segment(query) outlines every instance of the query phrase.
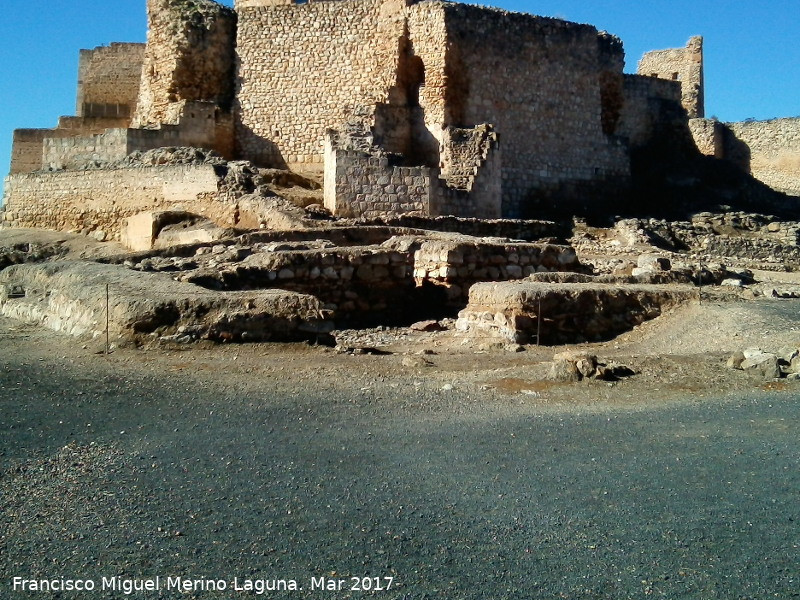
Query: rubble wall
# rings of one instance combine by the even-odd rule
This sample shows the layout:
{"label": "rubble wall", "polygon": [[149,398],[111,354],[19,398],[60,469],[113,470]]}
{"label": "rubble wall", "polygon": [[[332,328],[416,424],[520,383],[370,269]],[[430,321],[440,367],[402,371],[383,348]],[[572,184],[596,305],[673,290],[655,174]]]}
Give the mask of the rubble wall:
{"label": "rubble wall", "polygon": [[258,164],[273,166],[287,165],[301,169],[314,164],[320,169],[323,161],[323,143],[326,130],[345,122],[362,106],[388,101],[388,90],[395,82],[399,39],[404,31],[401,23],[397,32],[391,26],[395,10],[402,12],[404,3],[378,0],[344,0],[335,2],[313,2],[280,6],[258,6],[240,5],[237,49],[239,66],[237,97],[235,104],[237,148],[239,154]]}
{"label": "rubble wall", "polygon": [[236,15],[233,10],[210,0],[148,0],[148,38],[140,87],[132,127],[141,127],[151,124],[176,124],[184,102],[204,101],[218,105],[224,110],[229,110],[233,99],[235,66]]}
{"label": "rubble wall", "polygon": [[576,197],[576,191],[583,183],[627,180],[630,173],[629,159],[623,146],[603,132],[600,73],[609,63],[618,63],[620,73],[623,56],[621,44],[603,44],[595,27],[452,2],[444,5],[447,33],[447,125],[469,127],[482,123],[491,123],[497,132],[503,153],[502,184],[504,217],[534,217],[535,209],[527,205],[532,198],[553,203]]}
{"label": "rubble wall", "polygon": [[661,50],[646,53],[640,61],[637,70],[639,75],[681,82],[681,88],[682,104],[691,118],[704,118],[704,83],[703,60],[703,38],[699,36],[690,38],[685,48]]}
{"label": "rubble wall", "polygon": [[98,47],[92,50],[81,50],[79,57],[76,115],[80,117],[97,117],[130,118],[136,106],[141,79],[144,58],[145,44],[135,43],[113,43],[109,46]]}
{"label": "rubble wall", "polygon": [[125,218],[147,210],[176,208],[211,217],[225,209],[216,199],[219,178],[211,165],[179,165],[142,168],[114,169],[23,174],[6,177],[4,194],[5,202],[4,224],[15,227],[32,227],[64,231],[103,232],[107,238],[118,237]]}
{"label": "rubble wall", "polygon": [[665,124],[676,120],[676,115],[681,122],[685,122],[685,115],[681,115],[681,88],[679,83],[656,78],[633,75],[624,75],[624,101],[618,133],[627,138],[631,148],[635,149],[648,145],[658,134]]}
{"label": "rubble wall", "polygon": [[800,118],[786,118],[766,121],[754,121],[725,124],[727,131],[723,141],[723,156],[735,162],[758,179],[775,190],[794,196],[800,196]]}

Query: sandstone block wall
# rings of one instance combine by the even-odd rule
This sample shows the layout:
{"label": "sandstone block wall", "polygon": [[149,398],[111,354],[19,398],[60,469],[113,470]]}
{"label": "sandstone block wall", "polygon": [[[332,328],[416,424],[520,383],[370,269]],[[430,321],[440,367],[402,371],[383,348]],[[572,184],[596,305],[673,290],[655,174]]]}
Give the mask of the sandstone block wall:
{"label": "sandstone block wall", "polygon": [[135,43],[113,43],[109,46],[96,48],[92,50],[81,50],[79,58],[76,115],[80,117],[97,117],[130,118],[136,105],[141,79],[145,48],[145,44]]}
{"label": "sandstone block wall", "polygon": [[21,174],[9,176],[5,181],[4,195],[6,202],[3,216],[5,224],[15,227],[35,227],[47,229],[93,233],[102,238],[117,238],[124,219],[140,212],[157,209],[181,209],[217,219],[227,208],[215,198],[218,190],[218,177],[212,166],[181,165],[144,168]]}
{"label": "sandstone block wall", "polygon": [[[600,43],[598,31],[590,26],[454,3],[444,5],[448,43],[447,114],[453,126],[470,126],[480,123],[491,123],[497,132],[503,149],[502,181],[503,215],[507,217],[532,217],[531,198],[549,202],[563,201],[570,197],[569,186],[586,182],[626,180],[630,174],[629,160],[624,146],[604,132],[600,71],[609,63],[622,58],[620,46]],[[601,51],[620,55],[601,56]]]}
{"label": "sandstone block wall", "polygon": [[703,37],[695,36],[690,39],[685,48],[663,50],[646,53],[638,64],[637,73],[641,75],[680,82],[682,90],[682,103],[690,118],[704,118],[704,78],[703,55]]}
{"label": "sandstone block wall", "polygon": [[416,252],[414,258],[414,276],[419,284],[427,282],[446,287],[451,302],[455,305],[464,304],[472,286],[481,281],[503,281],[521,279],[540,272],[575,272],[583,270],[572,247],[548,244],[477,243],[473,241],[426,241]]}

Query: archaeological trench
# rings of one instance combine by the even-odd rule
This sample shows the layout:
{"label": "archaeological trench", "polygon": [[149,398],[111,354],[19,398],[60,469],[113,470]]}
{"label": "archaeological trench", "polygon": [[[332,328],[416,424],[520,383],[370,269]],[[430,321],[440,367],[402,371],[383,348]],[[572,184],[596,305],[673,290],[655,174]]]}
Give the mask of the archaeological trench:
{"label": "archaeological trench", "polygon": [[[507,349],[604,341],[686,303],[799,297],[798,285],[760,281],[759,273],[790,273],[800,267],[800,118],[727,124],[704,116],[702,38],[691,38],[686,47],[645,54],[636,74],[625,74],[622,41],[589,25],[434,0],[238,0],[232,10],[209,0],[147,0],[147,44],[118,43],[80,52],[77,115],[61,117],[54,129],[17,129],[0,222],[6,233],[30,227],[81,236],[108,247],[93,258],[75,259],[62,240],[40,243],[0,234],[0,314],[87,339],[109,338],[111,346],[132,345],[300,341],[341,346],[341,330],[415,327]],[[790,364],[773,375],[792,375]]]}

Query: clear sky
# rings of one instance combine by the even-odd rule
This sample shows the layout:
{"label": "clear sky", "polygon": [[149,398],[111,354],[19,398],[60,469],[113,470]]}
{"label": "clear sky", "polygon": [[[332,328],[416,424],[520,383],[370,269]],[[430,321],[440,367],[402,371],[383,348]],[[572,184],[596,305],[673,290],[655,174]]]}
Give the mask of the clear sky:
{"label": "clear sky", "polygon": [[[619,36],[626,46],[627,72],[634,72],[640,56],[649,50],[683,46],[691,35],[705,36],[706,82],[706,114],[727,121],[800,115],[800,0],[675,0],[652,2],[637,0],[498,0],[481,4],[591,24]],[[75,114],[78,50],[118,42],[144,42],[146,37],[145,0],[4,0],[4,17],[0,22],[0,107],[0,172],[8,172],[12,131],[17,128],[55,127],[58,116]]]}

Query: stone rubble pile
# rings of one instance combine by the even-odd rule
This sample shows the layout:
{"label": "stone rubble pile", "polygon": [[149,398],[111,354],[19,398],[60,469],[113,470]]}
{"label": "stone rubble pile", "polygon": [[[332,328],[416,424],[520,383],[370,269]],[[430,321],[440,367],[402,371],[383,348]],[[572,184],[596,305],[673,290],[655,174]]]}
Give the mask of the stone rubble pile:
{"label": "stone rubble pile", "polygon": [[790,349],[775,353],[765,351],[760,348],[749,348],[733,354],[727,361],[727,366],[732,369],[740,370],[759,378],[766,380],[785,378],[792,380],[800,380],[800,349]]}

